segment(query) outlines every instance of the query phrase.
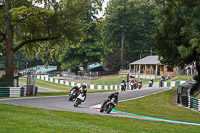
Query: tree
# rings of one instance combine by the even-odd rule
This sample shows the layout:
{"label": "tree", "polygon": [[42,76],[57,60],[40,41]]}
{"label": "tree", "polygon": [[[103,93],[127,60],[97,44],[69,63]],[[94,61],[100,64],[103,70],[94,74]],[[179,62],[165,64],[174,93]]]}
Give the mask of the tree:
{"label": "tree", "polygon": [[196,78],[195,78],[200,84],[200,36],[199,38],[200,32],[200,15],[199,17],[200,11],[200,2],[197,0],[192,1],[188,0],[183,0],[175,1],[167,0],[163,1],[159,0],[156,0],[157,6],[158,6],[156,11],[158,26],[156,30],[155,37],[156,42],[155,45],[158,54],[161,58],[161,61],[166,64],[171,65],[183,67],[184,65],[194,63],[195,61],[198,74]]}
{"label": "tree", "polygon": [[50,61],[52,59],[61,63],[61,67],[66,70],[70,68],[71,70],[75,70],[76,74],[79,69],[80,65],[82,65],[84,69],[84,74],[88,73],[87,72],[87,69],[88,63],[100,62],[103,56],[103,47],[101,31],[101,24],[98,20],[98,19],[95,15],[98,10],[101,10],[102,1],[100,0],[92,0],[91,3],[90,9],[88,13],[87,13],[82,21],[82,24],[85,25],[83,30],[82,35],[77,37],[77,41],[75,42],[70,41],[66,40],[60,43],[60,44],[52,42],[52,43],[40,48],[37,56],[41,57],[47,61],[47,57]]}
{"label": "tree", "polygon": [[[153,10],[154,10],[155,6],[151,1],[147,0],[133,0],[129,1],[115,0],[110,0],[109,4],[107,8],[105,17],[104,26],[104,33],[105,43],[107,48],[106,49],[110,49],[110,51],[108,50],[107,54],[109,55],[113,52],[115,48],[119,46],[119,44],[121,45],[121,49],[123,49],[119,54],[123,55],[119,61],[118,59],[118,64],[122,63],[121,61],[123,60],[123,64],[127,65],[127,64],[131,62],[139,59],[141,52],[142,54],[143,52],[142,57],[149,55],[152,47],[154,28],[152,27],[155,27]],[[108,58],[105,62],[109,62]]]}
{"label": "tree", "polygon": [[[6,76],[14,76],[13,70],[14,66],[13,57],[14,53],[23,48],[29,55],[33,55],[33,50],[37,50],[37,48],[46,42],[50,42],[52,40],[57,41],[62,41],[67,39],[74,41],[77,35],[82,32],[82,25],[81,20],[89,10],[90,4],[87,0],[78,0],[74,1],[70,0],[61,0],[57,3],[56,0],[1,0],[0,5],[0,47],[0,51],[6,58]],[[35,6],[43,4],[43,7]]]}

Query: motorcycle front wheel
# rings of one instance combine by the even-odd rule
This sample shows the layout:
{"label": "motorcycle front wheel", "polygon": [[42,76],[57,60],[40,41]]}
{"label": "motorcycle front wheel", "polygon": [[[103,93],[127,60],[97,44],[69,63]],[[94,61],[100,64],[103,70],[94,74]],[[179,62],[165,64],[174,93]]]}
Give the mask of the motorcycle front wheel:
{"label": "motorcycle front wheel", "polygon": [[109,104],[106,110],[106,113],[110,113],[114,107],[114,105],[113,104]]}
{"label": "motorcycle front wheel", "polygon": [[73,100],[73,96],[72,94],[69,98],[69,101],[72,101]]}
{"label": "motorcycle front wheel", "polygon": [[74,105],[74,107],[77,107],[81,102],[78,98]]}

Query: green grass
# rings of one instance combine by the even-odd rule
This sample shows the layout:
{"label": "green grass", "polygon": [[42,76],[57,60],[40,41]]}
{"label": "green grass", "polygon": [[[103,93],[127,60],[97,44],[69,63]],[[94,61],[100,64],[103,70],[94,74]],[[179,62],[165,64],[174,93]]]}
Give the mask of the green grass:
{"label": "green grass", "polygon": [[[68,86],[60,84],[58,84],[42,80],[38,79],[36,79],[36,86],[39,87],[46,88],[54,90],[58,90],[60,92],[38,92],[38,96],[50,96],[65,95],[69,95],[69,92],[72,87],[73,86]],[[102,90],[88,89],[88,93],[93,93],[106,92],[113,91],[111,90]],[[20,78],[19,81],[21,83],[26,83],[26,79]]]}
{"label": "green grass", "polygon": [[175,77],[170,79],[165,82],[179,81],[193,80],[193,76],[177,76]]}
{"label": "green grass", "polygon": [[[178,106],[177,105],[172,103],[173,96],[172,98],[172,96],[175,92],[176,94],[176,87],[173,88],[173,89],[156,94],[152,95],[146,97],[128,101],[124,102],[120,102],[116,107],[115,109],[120,111],[132,113],[140,115],[143,115],[152,117],[168,119],[182,121],[191,122],[200,123],[200,113]],[[200,127],[199,130],[200,132]]]}
{"label": "green grass", "polygon": [[0,132],[3,133],[33,133],[38,132],[47,133],[51,132],[52,133],[75,133],[79,132],[84,133],[127,133],[137,132],[158,133],[167,133],[171,132],[182,133],[198,133],[200,130],[199,126],[190,126],[186,125],[174,124],[162,122],[157,122],[141,120],[127,118],[123,118],[107,116],[93,115],[80,113],[76,113],[64,111],[55,111],[42,109],[38,109],[11,105],[0,104]]}
{"label": "green grass", "polygon": [[[122,80],[123,79],[124,79],[126,82],[127,78],[122,78],[123,77],[117,76],[104,76],[100,77],[100,78],[96,80],[92,80],[91,84],[100,85],[120,85],[120,84]],[[149,79],[141,79],[143,84],[144,85],[149,83]],[[154,82],[156,82],[160,81],[160,79],[154,79]]]}

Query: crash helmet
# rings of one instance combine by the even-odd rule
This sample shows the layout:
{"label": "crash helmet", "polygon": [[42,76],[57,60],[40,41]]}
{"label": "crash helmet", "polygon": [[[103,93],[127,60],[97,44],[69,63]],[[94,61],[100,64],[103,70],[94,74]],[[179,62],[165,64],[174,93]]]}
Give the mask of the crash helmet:
{"label": "crash helmet", "polygon": [[87,84],[85,82],[83,85],[84,88],[87,88]]}
{"label": "crash helmet", "polygon": [[119,94],[119,92],[117,91],[113,93],[115,94],[113,95],[118,96]]}

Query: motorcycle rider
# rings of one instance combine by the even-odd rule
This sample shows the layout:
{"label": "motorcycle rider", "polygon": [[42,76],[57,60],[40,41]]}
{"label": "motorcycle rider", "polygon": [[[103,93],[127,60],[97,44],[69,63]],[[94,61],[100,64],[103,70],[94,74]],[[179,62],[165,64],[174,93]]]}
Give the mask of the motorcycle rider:
{"label": "motorcycle rider", "polygon": [[122,78],[121,85],[123,82],[124,86],[124,92],[126,88],[126,81],[123,79]]}
{"label": "motorcycle rider", "polygon": [[87,88],[86,89],[87,85],[88,84],[86,84],[82,85],[79,89],[79,93],[84,95],[81,96],[85,97],[83,102],[84,102],[86,98]]}
{"label": "motorcycle rider", "polygon": [[[136,83],[134,79],[133,79],[130,81],[131,89],[132,90],[134,89],[132,88],[136,89]],[[133,84],[132,86],[131,84],[132,82]]]}
{"label": "motorcycle rider", "polygon": [[118,103],[118,99],[119,93],[117,90],[116,92],[112,93],[108,96],[109,97],[105,99],[105,101],[102,106],[103,106],[113,98],[116,100],[114,100],[116,104]]}
{"label": "motorcycle rider", "polygon": [[142,81],[140,79],[138,82],[138,88],[139,90],[142,86]]}
{"label": "motorcycle rider", "polygon": [[75,85],[70,91],[69,93],[71,94],[71,91],[74,91],[76,98],[78,95],[79,90],[78,85]]}

